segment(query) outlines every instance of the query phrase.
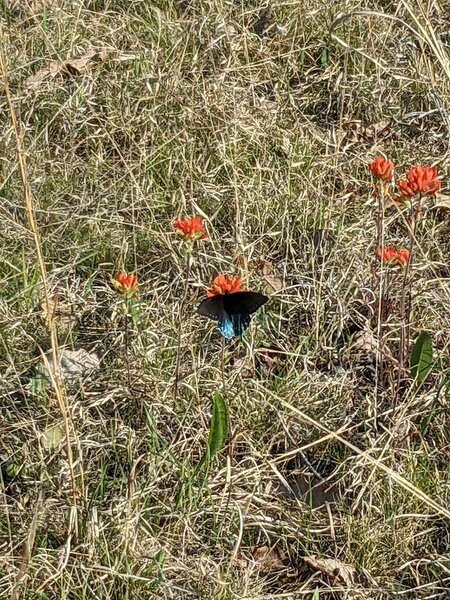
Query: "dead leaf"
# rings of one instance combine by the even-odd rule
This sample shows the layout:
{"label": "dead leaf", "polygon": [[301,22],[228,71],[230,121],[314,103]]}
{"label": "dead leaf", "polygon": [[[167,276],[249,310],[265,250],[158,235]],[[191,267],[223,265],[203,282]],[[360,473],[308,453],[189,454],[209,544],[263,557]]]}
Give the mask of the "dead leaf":
{"label": "dead leaf", "polygon": [[272,263],[264,259],[261,259],[255,262],[256,269],[260,271],[266,283],[266,287],[265,291],[270,294],[278,292],[282,290],[284,286],[283,281],[276,273],[274,267]]}
{"label": "dead leaf", "polygon": [[91,70],[106,59],[108,52],[104,49],[99,50],[94,50],[78,58],[74,57],[63,61],[51,61],[50,64],[29,77],[25,81],[25,86],[30,87],[36,87],[47,80],[52,80],[58,77],[64,79],[77,76]]}
{"label": "dead leaf", "polygon": [[263,276],[267,276],[272,275],[274,271],[273,264],[270,262],[264,259],[258,259],[260,260],[255,260],[254,263],[255,268],[261,272]]}
{"label": "dead leaf", "polygon": [[237,268],[241,269],[246,270],[247,266],[247,260],[248,260],[246,255],[242,253],[238,253],[240,254],[237,254],[234,260],[234,262]]}
{"label": "dead leaf", "polygon": [[342,562],[336,559],[321,559],[314,556],[310,556],[308,557],[303,557],[305,564],[315,571],[319,571],[331,580],[332,585],[344,585],[347,587],[354,587],[356,583],[356,569],[351,565]]}
{"label": "dead leaf", "polygon": [[271,293],[275,293],[280,292],[283,288],[283,282],[281,278],[275,276],[268,275],[264,276],[264,278],[265,283],[266,281],[265,291],[270,294]]}
{"label": "dead leaf", "polygon": [[389,139],[393,134],[393,130],[390,123],[387,121],[382,121],[368,126],[360,121],[349,121],[343,124],[343,131],[345,132],[341,142],[343,149],[347,150],[356,145],[367,144],[373,144],[380,141]]}
{"label": "dead leaf", "polygon": [[272,573],[284,569],[286,565],[285,564],[286,557],[283,551],[276,548],[271,548],[268,546],[262,546],[254,549],[252,552],[252,558],[258,565],[260,571],[266,573]]}
{"label": "dead leaf", "polygon": [[257,366],[262,370],[265,375],[272,373],[276,374],[280,374],[285,366],[287,355],[285,351],[280,347],[276,345],[271,345],[271,346],[259,348],[255,356]]}
{"label": "dead leaf", "polygon": [[238,554],[235,561],[240,568],[247,569],[256,567],[261,574],[267,574],[279,571],[286,568],[286,557],[283,551],[265,545],[260,547],[254,548],[251,552],[249,558],[244,557],[243,554]]}
{"label": "dead leaf", "polygon": [[360,357],[364,357],[373,356],[377,353],[378,347],[378,341],[373,332],[369,329],[365,329],[358,332],[355,336],[352,344],[348,350],[353,354],[355,354]]}
{"label": "dead leaf", "polygon": [[50,450],[56,448],[60,445],[62,440],[64,436],[64,427],[60,424],[56,424],[51,427],[45,431],[42,435],[42,444],[46,450]]}
{"label": "dead leaf", "polygon": [[233,370],[238,372],[241,378],[249,378],[253,377],[254,373],[254,368],[253,361],[248,358],[244,357],[242,358],[238,358],[234,361],[233,366]]}
{"label": "dead leaf", "polygon": [[[62,350],[60,353],[60,374],[62,379],[66,381],[71,381],[85,377],[99,367],[100,361],[97,355],[89,352],[83,349],[73,351],[69,350]],[[50,378],[49,366],[53,373],[55,370],[51,351],[46,354],[46,359],[44,362],[44,372],[47,378]]]}

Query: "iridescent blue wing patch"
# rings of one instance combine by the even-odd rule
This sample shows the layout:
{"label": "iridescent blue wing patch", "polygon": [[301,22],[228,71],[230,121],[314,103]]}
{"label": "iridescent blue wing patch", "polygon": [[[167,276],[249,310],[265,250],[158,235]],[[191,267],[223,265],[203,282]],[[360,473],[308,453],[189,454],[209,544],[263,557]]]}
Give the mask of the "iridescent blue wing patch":
{"label": "iridescent blue wing patch", "polygon": [[236,336],[235,330],[235,326],[232,320],[228,314],[224,311],[219,320],[219,330],[223,337],[227,339],[231,339],[235,334]]}

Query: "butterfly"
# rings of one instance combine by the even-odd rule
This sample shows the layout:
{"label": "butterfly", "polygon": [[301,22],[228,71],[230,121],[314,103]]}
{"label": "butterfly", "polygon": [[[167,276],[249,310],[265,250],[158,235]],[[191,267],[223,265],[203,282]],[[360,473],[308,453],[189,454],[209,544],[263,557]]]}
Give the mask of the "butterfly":
{"label": "butterfly", "polygon": [[241,336],[246,330],[250,323],[251,315],[270,299],[266,296],[257,292],[245,291],[231,292],[233,293],[218,294],[204,300],[200,304],[197,309],[197,313],[210,319],[218,322],[219,331],[225,338],[229,339],[235,336]]}

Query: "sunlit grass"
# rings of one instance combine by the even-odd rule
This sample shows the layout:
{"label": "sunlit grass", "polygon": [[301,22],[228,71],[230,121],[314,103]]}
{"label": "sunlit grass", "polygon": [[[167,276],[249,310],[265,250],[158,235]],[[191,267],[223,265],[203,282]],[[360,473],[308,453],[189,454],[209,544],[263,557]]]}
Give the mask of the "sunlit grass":
{"label": "sunlit grass", "polygon": [[[50,348],[37,257],[23,207],[15,142],[5,102],[0,169],[0,361],[1,441],[0,592],[16,598],[181,598],[227,599],[311,598],[318,587],[322,598],[447,598],[450,543],[445,512],[450,502],[448,411],[449,277],[448,208],[432,208],[416,229],[412,338],[424,329],[432,335],[435,361],[429,380],[400,399],[394,416],[390,388],[376,391],[373,363],[350,348],[370,317],[367,304],[375,245],[375,206],[368,164],[379,151],[394,161],[400,177],[411,164],[437,165],[447,193],[449,87],[445,13],[433,5],[374,3],[281,2],[275,5],[262,37],[252,27],[265,6],[252,2],[139,2],[74,0],[70,2],[8,2],[2,15],[9,87],[22,130],[35,211],[52,296],[58,298],[60,312],[54,316],[61,349],[94,351],[101,359],[101,369],[65,388],[78,445],[73,443],[78,500],[78,536],[74,535],[69,463],[65,449],[44,447],[43,432],[62,421],[53,391],[40,376],[43,354]],[[195,315],[195,308],[217,273],[240,274],[246,287],[272,296],[270,302],[255,315],[244,341],[227,342],[223,356],[230,430],[227,445],[200,475],[196,469],[207,445],[214,392],[222,389],[222,341],[215,325]],[[185,291],[184,264],[173,220],[201,214],[210,237],[195,249],[182,318],[178,394],[173,393],[180,305]],[[27,87],[25,79],[54,60],[78,57],[95,48],[106,48],[107,59],[83,74]],[[125,358],[125,333],[111,279],[122,271],[138,274],[140,285]],[[310,570],[301,559],[308,554],[352,564],[359,574],[357,589],[345,591],[338,582]],[[287,556],[285,571],[276,574],[242,567],[242,559],[263,545],[277,548]],[[339,490],[323,508],[311,508],[307,482],[318,474]],[[393,244],[404,245],[408,234],[401,217],[389,208],[388,219]],[[339,11],[383,11],[399,20],[366,14],[349,16],[330,30]],[[402,477],[433,502],[428,503],[404,487]],[[279,291],[267,284],[268,270]],[[407,25],[421,32],[422,42]]]}

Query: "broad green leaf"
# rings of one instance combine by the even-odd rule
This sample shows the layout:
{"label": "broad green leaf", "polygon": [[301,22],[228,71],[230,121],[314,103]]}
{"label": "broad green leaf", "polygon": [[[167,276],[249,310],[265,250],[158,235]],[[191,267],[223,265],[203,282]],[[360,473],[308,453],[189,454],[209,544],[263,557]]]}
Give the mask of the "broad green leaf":
{"label": "broad green leaf", "polygon": [[195,471],[197,474],[206,462],[207,466],[216,453],[223,447],[226,441],[228,433],[228,412],[227,407],[222,395],[218,392],[215,392],[213,399],[213,406],[210,429],[208,439],[206,451],[197,466]]}
{"label": "broad green leaf", "polygon": [[411,355],[410,360],[411,376],[420,383],[425,380],[431,368],[433,359],[432,340],[429,334],[423,331],[418,337],[414,345]]}
{"label": "broad green leaf", "polygon": [[226,441],[228,432],[228,414],[227,407],[222,395],[218,392],[215,392],[213,399],[213,408],[210,431],[208,441],[208,449],[209,459],[211,459],[224,445]]}

